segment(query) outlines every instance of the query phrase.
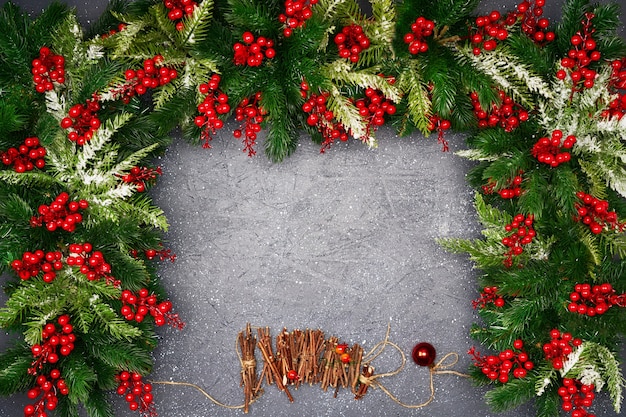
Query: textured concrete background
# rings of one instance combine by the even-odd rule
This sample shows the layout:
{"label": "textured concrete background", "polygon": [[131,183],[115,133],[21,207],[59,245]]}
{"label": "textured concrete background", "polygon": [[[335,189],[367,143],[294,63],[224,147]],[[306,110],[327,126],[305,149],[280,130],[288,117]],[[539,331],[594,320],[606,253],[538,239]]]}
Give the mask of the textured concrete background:
{"label": "textured concrete background", "polygon": [[[322,156],[317,145],[304,136],[295,155],[280,164],[270,164],[262,154],[250,160],[240,149],[240,143],[229,134],[235,126],[229,123],[213,141],[210,151],[177,140],[157,162],[165,172],[152,193],[156,204],[164,209],[172,228],[166,236],[169,248],[179,255],[175,263],[162,262],[159,273],[176,309],[188,324],[182,332],[169,328],[158,329],[162,340],[155,354],[156,363],[151,379],[196,383],[222,402],[235,405],[244,401],[239,382],[240,366],[234,349],[236,335],[249,321],[255,326],[271,326],[274,335],[283,328],[318,328],[348,343],[361,343],[367,351],[384,338],[388,322],[391,326],[391,337],[408,355],[415,342],[432,342],[440,356],[457,351],[462,357],[455,369],[465,371],[471,362],[465,353],[474,344],[467,332],[476,317],[469,302],[477,296],[473,267],[464,257],[447,254],[433,240],[438,237],[475,237],[479,231],[472,205],[473,192],[464,181],[470,164],[450,153],[442,153],[434,135],[427,139],[417,135],[400,139],[387,127],[378,132],[380,147],[371,151],[356,141],[336,146]],[[336,397],[316,386],[304,386],[294,392],[295,404],[273,386],[266,387],[264,395],[252,406],[250,416],[495,416],[482,401],[485,389],[473,387],[470,381],[454,376],[436,376],[436,401],[422,410],[408,410],[397,405],[379,390],[369,392],[363,400],[356,402],[346,389]],[[155,386],[155,401],[160,417],[233,416],[243,412],[219,408],[188,387]],[[409,362],[402,374],[382,380],[383,384],[405,403],[419,404],[428,398],[428,371]],[[85,25],[101,13],[107,1],[72,1]],[[25,395],[0,399],[0,417],[21,417]],[[374,363],[379,373],[394,370],[401,360],[396,352],[388,351]],[[488,0],[481,7],[481,11],[511,9],[517,0]],[[604,393],[593,408],[597,416],[615,416]],[[534,416],[533,407],[528,406],[499,415],[513,417]],[[25,9],[37,13],[47,1],[17,1]],[[122,399],[115,398],[117,416],[133,416]],[[452,152],[463,147],[464,136],[448,135]],[[551,0],[545,11],[556,17],[562,1]],[[0,349],[10,337],[0,332]]]}

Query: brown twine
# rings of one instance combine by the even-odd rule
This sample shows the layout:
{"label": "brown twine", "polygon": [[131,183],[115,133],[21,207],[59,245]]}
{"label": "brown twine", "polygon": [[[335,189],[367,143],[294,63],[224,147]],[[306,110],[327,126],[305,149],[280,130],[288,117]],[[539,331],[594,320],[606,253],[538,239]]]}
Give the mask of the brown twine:
{"label": "brown twine", "polygon": [[[236,405],[236,406],[224,404],[213,397],[196,384],[184,382],[162,381],[149,381],[153,384],[165,385],[178,386],[184,386],[191,387],[195,389],[201,393],[208,399],[218,406],[228,409],[242,409],[246,407],[246,404]],[[236,352],[242,368],[242,374],[244,371],[244,369],[256,366],[256,360],[254,359],[244,361],[240,352],[236,341]],[[257,398],[253,398],[250,403],[253,403]]]}
{"label": "brown twine", "polygon": [[[407,404],[398,399],[391,391],[382,384],[379,380],[385,377],[397,375],[404,367],[406,363],[406,356],[399,346],[392,342],[388,341],[389,329],[388,331],[385,340],[376,345],[372,352],[379,348],[379,351],[365,364],[369,367],[369,363],[383,352],[386,346],[390,346],[397,350],[400,354],[402,359],[401,365],[395,370],[390,372],[378,374],[374,374],[370,376],[360,375],[359,382],[374,389],[378,388],[399,405],[406,408],[413,409],[423,408],[432,402],[435,398],[434,377],[435,374],[452,374],[463,377],[469,378],[470,375],[447,369],[457,364],[459,357],[458,353],[454,352],[449,353],[442,358],[437,364],[429,366],[429,379],[430,395],[427,401],[419,404]],[[453,361],[447,365],[443,363],[450,357],[454,357]]]}
{"label": "brown twine", "polygon": [[180,386],[186,386],[194,388],[203,394],[207,398],[215,404],[224,408],[231,409],[240,409],[244,408],[245,404],[235,406],[224,404],[214,398],[197,385],[191,383],[183,382],[159,381],[149,381],[153,384],[169,385]]}

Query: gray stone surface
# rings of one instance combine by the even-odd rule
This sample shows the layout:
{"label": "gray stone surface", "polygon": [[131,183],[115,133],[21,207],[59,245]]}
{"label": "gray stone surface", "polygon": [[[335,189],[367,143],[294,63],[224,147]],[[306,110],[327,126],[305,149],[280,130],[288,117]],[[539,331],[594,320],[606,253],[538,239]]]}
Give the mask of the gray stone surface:
{"label": "gray stone surface", "polygon": [[[467,258],[446,253],[434,242],[437,237],[476,237],[479,230],[472,205],[473,192],[464,181],[470,164],[450,153],[442,153],[434,135],[427,139],[417,135],[399,139],[389,128],[379,130],[379,148],[370,150],[356,141],[337,145],[324,154],[304,135],[296,153],[281,164],[272,164],[262,155],[249,159],[231,135],[231,123],[214,140],[208,151],[177,140],[157,162],[165,172],[152,192],[156,204],[163,208],[171,225],[166,244],[178,255],[176,263],[162,262],[158,271],[176,309],[188,324],[183,331],[160,327],[161,342],[155,353],[154,380],[196,383],[225,404],[241,405],[243,398],[239,382],[240,365],[235,350],[235,336],[249,322],[256,326],[270,326],[274,335],[283,328],[318,328],[349,343],[360,343],[368,350],[384,338],[388,323],[391,327],[390,337],[408,356],[415,342],[428,341],[435,346],[440,356],[457,351],[461,358],[455,369],[465,371],[471,362],[465,353],[474,343],[468,336],[469,325],[477,319],[469,301],[477,296],[474,271]],[[401,408],[379,390],[370,391],[364,399],[356,402],[347,390],[341,390],[336,398],[317,387],[304,386],[294,392],[294,404],[274,386],[266,386],[264,395],[252,406],[250,416],[496,416],[485,405],[482,396],[487,390],[475,387],[466,379],[442,374],[435,379],[436,399],[427,408],[416,410]],[[243,412],[218,407],[190,388],[156,385],[154,397],[160,417],[233,416]],[[401,400],[412,405],[428,399],[428,372],[409,361],[403,372],[381,382]],[[18,417],[26,400],[24,395],[0,399],[0,417]],[[73,2],[85,23],[99,14],[106,1],[77,1]],[[392,371],[400,364],[400,355],[388,349],[374,364],[378,372]],[[603,394],[594,408],[597,416],[615,416]],[[115,398],[116,416],[134,416],[122,399]],[[513,417],[534,416],[532,406],[499,415]],[[462,135],[448,135],[452,151],[464,147]],[[485,1],[484,11],[516,1]],[[20,1],[23,6],[36,12],[44,2]],[[9,336],[0,332],[0,349],[7,344]]]}

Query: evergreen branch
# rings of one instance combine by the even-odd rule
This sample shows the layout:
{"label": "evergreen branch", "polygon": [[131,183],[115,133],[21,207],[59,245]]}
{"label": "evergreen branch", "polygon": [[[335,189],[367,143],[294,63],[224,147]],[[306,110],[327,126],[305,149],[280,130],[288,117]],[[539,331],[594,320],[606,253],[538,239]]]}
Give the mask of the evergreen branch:
{"label": "evergreen branch", "polygon": [[148,374],[151,370],[153,362],[152,358],[148,350],[139,348],[136,344],[124,341],[117,341],[111,344],[109,340],[99,341],[93,340],[88,344],[89,354],[97,358],[105,364],[115,369],[138,373],[142,375]]}
{"label": "evergreen branch", "polygon": [[583,173],[587,176],[587,181],[589,184],[589,192],[597,198],[606,198],[606,190],[605,181],[602,177],[602,173],[598,170],[592,162],[588,162],[583,160],[579,160],[579,164]]}
{"label": "evergreen branch", "polygon": [[372,38],[383,44],[391,45],[395,36],[395,24],[397,16],[396,17],[395,2],[392,0],[371,0],[372,14],[375,24],[370,27],[368,33]]}
{"label": "evergreen branch", "polygon": [[492,162],[498,160],[499,156],[491,154],[479,149],[471,148],[472,149],[467,149],[455,152],[454,154],[463,158],[474,161],[483,161]]}
{"label": "evergreen branch", "polygon": [[495,388],[488,392],[485,396],[486,401],[495,412],[502,412],[517,407],[533,398],[535,392],[534,379],[527,377],[520,379],[512,379],[504,385]]}
{"label": "evergreen branch", "polygon": [[213,14],[214,0],[204,0],[194,9],[194,13],[189,17],[185,17],[183,20],[183,29],[179,32],[180,36],[179,45],[192,45],[199,42],[203,42],[206,38],[210,31],[210,27]]}
{"label": "evergreen branch", "polygon": [[47,174],[42,172],[37,172],[33,171],[21,173],[17,173],[14,171],[4,170],[0,170],[0,180],[8,184],[16,185],[28,188],[35,188],[39,187],[44,188],[55,187],[63,183],[62,182]]}
{"label": "evergreen branch", "polygon": [[[128,55],[131,50],[135,47],[136,40],[140,33],[144,31],[149,24],[148,21],[136,19],[114,12],[111,13],[120,21],[124,21],[126,25],[124,30],[116,33],[114,37],[107,38],[108,42],[114,41],[114,46],[113,50],[110,54],[113,59],[118,59]],[[104,43],[100,40],[96,38],[95,42],[99,42]]]}
{"label": "evergreen branch", "polygon": [[[88,184],[92,183],[99,184],[107,181],[107,179],[94,177],[88,174],[88,167],[93,165],[100,166],[106,165],[103,161],[98,159],[98,157],[102,158],[100,151],[111,141],[114,134],[119,128],[131,119],[132,114],[128,113],[118,113],[112,120],[108,120],[96,131],[91,140],[85,143],[82,148],[82,152],[79,153],[75,169],[77,177],[82,177],[83,183]],[[117,154],[110,149],[105,155],[112,158]]]}
{"label": "evergreen branch", "polygon": [[534,73],[528,65],[519,61],[507,48],[503,47],[497,49],[489,53],[484,53],[479,56],[475,56],[469,47],[455,47],[453,50],[459,60],[469,62],[476,70],[489,76],[508,94],[521,104],[527,108],[535,108],[534,101],[532,94],[536,94],[546,99],[550,100],[553,94],[547,83],[540,77]]}
{"label": "evergreen branch", "polygon": [[622,389],[626,386],[626,382],[621,374],[620,363],[612,352],[604,346],[593,342],[586,341],[577,349],[569,355],[568,360],[564,362],[561,373],[564,377],[568,376],[580,379],[582,383],[588,385],[593,384],[599,392],[606,383],[616,412],[620,414],[621,403],[623,399]]}
{"label": "evergreen branch", "polygon": [[330,91],[330,95],[327,102],[327,106],[330,111],[332,111],[336,118],[346,129],[353,136],[358,139],[363,138],[366,132],[365,124],[359,113],[357,108],[352,104],[348,98],[343,96],[337,87],[333,85]]}
{"label": "evergreen branch", "polygon": [[488,229],[493,229],[504,230],[504,226],[512,221],[512,216],[504,211],[499,210],[492,206],[486,203],[482,195],[476,192],[474,204],[476,211],[479,217],[479,222]]}
{"label": "evergreen branch", "polygon": [[94,302],[92,305],[92,310],[94,317],[105,330],[107,332],[116,339],[130,341],[141,336],[142,332],[140,329],[128,323],[118,315],[116,311],[106,304],[101,302]]}
{"label": "evergreen branch", "polygon": [[74,355],[70,355],[65,358],[63,370],[63,377],[68,387],[68,400],[75,404],[87,401],[95,383],[97,380],[97,370],[88,365],[86,360],[80,355]]}
{"label": "evergreen branch", "polygon": [[107,401],[107,397],[104,391],[100,390],[93,390],[90,394],[88,398],[83,402],[85,409],[90,417],[110,417],[114,416],[114,413],[111,404]]}
{"label": "evergreen branch", "polygon": [[598,242],[594,235],[586,228],[581,231],[580,240],[587,250],[590,260],[596,265],[600,265],[602,258],[601,251],[598,245]]}
{"label": "evergreen branch", "polygon": [[566,0],[561,9],[561,21],[556,27],[555,32],[556,46],[558,47],[559,55],[564,56],[570,47],[570,39],[580,28],[581,21],[588,8],[589,0]]}
{"label": "evergreen branch", "polygon": [[425,84],[419,70],[418,63],[414,60],[410,60],[407,68],[400,73],[397,80],[398,87],[407,99],[408,103],[408,117],[424,135],[430,133],[428,126],[430,122],[431,110],[432,104]]}
{"label": "evergreen branch", "polygon": [[344,85],[358,86],[364,89],[370,87],[379,90],[389,99],[395,102],[399,102],[401,98],[401,94],[398,88],[388,82],[385,78],[377,74],[381,71],[377,67],[369,68],[357,71],[353,71],[350,65],[342,59],[338,59],[322,68],[321,71],[327,78],[332,80],[340,87]]}
{"label": "evergreen branch", "polygon": [[483,269],[494,267],[501,267],[504,259],[505,248],[497,242],[492,242],[481,240],[472,240],[452,238],[446,239],[437,239],[436,242],[446,250],[453,253],[468,253],[472,261],[476,263],[476,268]]}
{"label": "evergreen branch", "polygon": [[323,20],[328,21],[334,20],[340,6],[345,3],[346,0],[320,0],[318,3],[318,8],[322,10],[324,14],[323,15]]}
{"label": "evergreen branch", "polygon": [[32,378],[24,376],[28,375],[28,370],[31,366],[32,362],[32,354],[29,348],[22,343],[14,347],[6,349],[0,356],[0,395],[7,396],[12,395],[18,392],[26,390],[31,387],[32,382]]}
{"label": "evergreen branch", "polygon": [[159,143],[155,143],[139,150],[129,155],[122,161],[111,167],[109,171],[112,175],[120,175],[123,173],[128,171],[135,166],[141,164],[151,153],[153,151],[159,147]]}
{"label": "evergreen branch", "polygon": [[140,219],[141,223],[151,226],[164,231],[168,230],[168,224],[162,209],[152,205],[148,199],[138,199],[131,202],[121,201],[116,203],[115,211],[120,218],[127,217],[136,219]]}
{"label": "evergreen branch", "polygon": [[476,9],[480,2],[480,0],[439,0],[433,3],[434,9],[432,18],[437,22],[438,26],[450,26],[466,18]]}

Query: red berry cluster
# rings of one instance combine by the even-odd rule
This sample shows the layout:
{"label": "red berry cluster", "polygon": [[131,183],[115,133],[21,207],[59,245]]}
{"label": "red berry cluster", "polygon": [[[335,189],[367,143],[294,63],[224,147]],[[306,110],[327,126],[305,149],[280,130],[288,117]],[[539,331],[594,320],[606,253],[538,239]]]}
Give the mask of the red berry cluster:
{"label": "red berry cluster", "polygon": [[[517,197],[519,197],[522,193],[521,185],[523,181],[523,176],[522,178],[523,171],[520,170],[519,175],[517,175],[508,181],[508,183],[506,187],[499,190],[498,193],[502,199],[511,199]],[[493,193],[497,183],[491,180],[487,184],[482,186],[483,192],[488,195]]]}
{"label": "red berry cluster", "polygon": [[472,305],[474,309],[479,308],[485,308],[488,303],[493,303],[497,307],[502,308],[505,304],[505,300],[498,293],[498,286],[489,286],[484,288],[478,299],[472,301]]}
{"label": "red berry cluster", "polygon": [[67,116],[61,120],[61,128],[70,130],[68,134],[69,140],[75,142],[81,146],[90,140],[96,130],[100,127],[101,123],[96,113],[100,108],[99,102],[95,98],[89,100],[84,104],[77,104],[71,107]]}
{"label": "red berry cluster", "polygon": [[37,386],[28,390],[27,395],[29,399],[36,400],[41,394],[41,398],[34,404],[29,404],[24,407],[24,413],[25,417],[33,416],[38,417],[48,417],[46,411],[51,411],[55,410],[58,404],[58,393],[65,395],[69,395],[69,390],[64,380],[60,378],[61,374],[58,369],[52,369],[48,376],[44,375],[38,375],[36,379]]}
{"label": "red berry cluster", "polygon": [[621,60],[615,60],[611,62],[612,72],[608,87],[610,92],[616,95],[617,97],[609,103],[608,109],[603,112],[603,117],[610,118],[616,117],[619,121],[626,113],[626,58],[622,58]]}
{"label": "red berry cluster", "polygon": [[366,136],[370,136],[377,128],[385,123],[384,115],[392,115],[396,113],[396,108],[393,102],[385,98],[381,91],[368,87],[365,91],[365,97],[356,100],[355,105],[359,112],[360,116],[366,120]]}
{"label": "red berry cluster", "polygon": [[40,145],[39,139],[36,137],[30,137],[25,139],[23,143],[17,148],[11,147],[5,152],[0,153],[0,156],[4,165],[13,165],[14,172],[21,173],[33,170],[35,166],[40,169],[44,169],[45,163],[44,158],[46,154],[46,149]]}
{"label": "red berry cluster", "polygon": [[279,16],[279,21],[284,24],[283,34],[285,37],[289,37],[293,34],[293,29],[302,27],[305,23],[313,14],[313,13],[310,7],[318,3],[318,0],[285,0],[285,13],[281,13]]}
{"label": "red berry cluster", "polygon": [[110,29],[108,33],[105,33],[100,36],[102,38],[100,39],[105,39],[115,34],[124,30],[125,30],[127,25],[124,23],[119,23],[117,27],[117,29]]}
{"label": "red berry cluster", "polygon": [[[172,249],[166,249],[162,248],[160,249],[147,249],[143,251],[144,254],[148,260],[152,260],[158,256],[161,261],[170,258],[171,262],[175,262],[177,255],[172,253]],[[139,255],[138,250],[132,249],[130,254],[136,259]]]}
{"label": "red berry cluster", "polygon": [[209,142],[212,138],[212,134],[223,127],[223,121],[219,119],[219,115],[228,113],[231,109],[228,103],[229,98],[227,94],[218,89],[221,78],[218,74],[213,74],[208,82],[200,84],[199,88],[199,92],[205,96],[203,102],[198,105],[198,111],[201,115],[196,116],[194,122],[198,127],[202,129],[201,137],[204,142],[202,148],[210,148]]}
{"label": "red berry cluster", "polygon": [[238,42],[234,44],[233,48],[234,52],[234,61],[236,65],[247,65],[251,67],[259,67],[262,63],[264,58],[271,59],[275,58],[276,52],[273,47],[274,45],[274,41],[261,36],[255,39],[254,35],[251,32],[247,31],[242,34],[243,43]]}
{"label": "red berry cluster", "polygon": [[567,79],[568,74],[573,84],[572,91],[576,91],[580,88],[590,88],[594,86],[595,80],[597,73],[595,70],[588,68],[590,64],[599,61],[601,57],[601,53],[596,50],[597,45],[592,36],[595,30],[592,25],[593,14],[588,12],[585,15],[585,20],[582,21],[583,29],[572,36],[570,41],[573,48],[568,51],[568,56],[561,59],[561,66],[566,69],[557,70],[556,77],[561,80]]}
{"label": "red berry cluster", "polygon": [[28,370],[28,374],[35,375],[42,368],[44,363],[56,364],[59,360],[59,354],[63,356],[67,356],[72,352],[76,338],[73,332],[73,327],[70,323],[70,317],[67,315],[61,315],[57,320],[57,324],[53,323],[47,323],[42,330],[42,344],[35,344],[31,347],[31,351],[35,359]]}
{"label": "red berry cluster", "polygon": [[90,243],[84,243],[82,244],[69,244],[69,255],[66,260],[67,265],[72,266],[78,266],[81,273],[85,275],[87,279],[91,281],[98,280],[104,277],[106,282],[115,286],[119,286],[120,282],[116,280],[110,275],[111,271],[111,266],[105,260],[101,251],[92,251],[94,249]]}
{"label": "red berry cluster", "polygon": [[248,156],[250,157],[256,154],[254,147],[256,143],[257,135],[261,130],[261,125],[267,112],[260,106],[261,94],[262,93],[258,92],[250,98],[244,98],[240,104],[236,107],[235,119],[243,123],[239,129],[234,130],[233,135],[235,138],[239,139],[243,136],[244,145],[243,152],[248,152]]}
{"label": "red berry cluster", "polygon": [[171,326],[183,329],[185,325],[179,318],[177,314],[170,313],[173,304],[169,301],[164,301],[158,304],[156,295],[152,294],[146,289],[142,288],[136,295],[128,290],[122,291],[121,298],[123,305],[121,309],[121,314],[129,321],[133,320],[139,323],[143,321],[146,315],[150,314],[154,319],[156,325],[161,326],[167,323]]}
{"label": "red berry cluster", "polygon": [[150,89],[159,87],[167,84],[178,77],[177,69],[164,66],[164,60],[161,55],[157,55],[152,58],[144,60],[142,69],[137,70],[131,69],[126,70],[124,75],[126,82],[122,85],[112,90],[114,97],[121,98],[124,103],[128,104],[134,95],[143,95]]}
{"label": "red berry cluster", "polygon": [[522,106],[514,102],[512,98],[506,95],[501,89],[498,93],[502,103],[499,106],[495,103],[492,104],[491,109],[484,110],[480,104],[477,92],[472,92],[470,96],[474,111],[478,121],[478,128],[484,128],[500,126],[504,128],[506,132],[510,132],[519,126],[520,122],[524,122],[528,120],[529,114]]}
{"label": "red berry cluster", "polygon": [[176,23],[176,29],[179,31],[183,30],[184,26],[182,19],[187,16],[188,17],[192,15],[197,5],[197,2],[192,0],[164,0],[163,2],[166,8],[170,10],[168,13],[168,19],[169,19]]}
{"label": "red berry cluster", "polygon": [[428,49],[428,45],[424,38],[431,36],[435,27],[435,23],[432,21],[420,16],[416,20],[411,26],[411,32],[404,35],[404,41],[408,46],[409,53],[413,55],[426,52]]}
{"label": "red berry cluster", "polygon": [[11,266],[18,276],[23,280],[27,280],[32,277],[36,276],[43,271],[43,281],[50,284],[56,277],[56,271],[63,269],[62,257],[62,253],[58,251],[50,252],[45,252],[42,250],[36,250],[33,252],[27,251],[22,254],[22,259],[16,259],[11,262]]}
{"label": "red berry cluster", "polygon": [[349,59],[353,63],[358,62],[360,53],[370,47],[370,41],[364,32],[362,26],[355,24],[343,27],[341,32],[334,37],[334,41],[338,48],[340,57],[342,58]]}
{"label": "red berry cluster", "polygon": [[572,337],[571,333],[565,332],[561,333],[557,328],[550,331],[551,341],[543,345],[543,351],[547,360],[551,361],[553,368],[558,370],[563,368],[563,363],[571,352],[572,353],[574,347],[580,346],[583,343],[581,339]]}
{"label": "red berry cluster", "polygon": [[117,390],[117,394],[124,396],[131,411],[139,411],[142,417],[149,417],[158,416],[153,402],[152,385],[149,383],[144,383],[140,374],[123,371],[116,377],[119,382]]}
{"label": "red berry cluster", "polygon": [[499,41],[505,41],[508,37],[508,33],[506,26],[514,23],[515,19],[507,18],[504,22],[500,13],[500,12],[494,10],[489,15],[479,16],[475,20],[477,28],[475,32],[469,36],[473,47],[473,54],[477,56],[484,50],[487,51],[493,51],[497,46]]}
{"label": "red berry cluster", "polygon": [[523,246],[530,244],[536,235],[536,231],[532,228],[534,219],[532,214],[525,216],[522,214],[517,214],[511,223],[505,226],[505,231],[510,232],[516,231],[508,236],[503,238],[502,243],[510,249],[505,255],[504,266],[511,267],[513,263],[512,257],[521,255],[523,252]]}
{"label": "red berry cluster", "polygon": [[561,408],[567,412],[571,412],[572,417],[595,417],[595,414],[589,413],[586,409],[592,406],[595,398],[595,394],[594,392],[595,386],[592,384],[584,384],[579,380],[568,378],[563,378],[562,383],[564,384],[558,389],[558,393],[562,400]]}
{"label": "red berry cluster", "polygon": [[514,341],[514,349],[507,349],[501,352],[497,355],[490,355],[482,357],[474,348],[470,349],[469,353],[474,359],[474,365],[480,368],[483,374],[493,381],[497,380],[504,384],[508,382],[510,378],[509,374],[513,370],[513,376],[518,379],[526,377],[528,371],[534,369],[534,363],[530,361],[527,353],[522,350],[524,344],[522,340],[518,339]]}
{"label": "red berry cluster", "polygon": [[161,261],[166,259],[170,259],[173,263],[176,259],[176,254],[172,254],[172,249],[167,249],[162,248],[160,249],[147,249],[143,252],[148,260],[152,260],[158,256]]}
{"label": "red berry cluster", "polygon": [[306,100],[301,109],[308,114],[307,123],[309,126],[316,127],[318,131],[322,135],[323,139],[320,150],[321,153],[330,148],[334,141],[338,139],[343,142],[347,141],[349,137],[342,124],[334,120],[334,116],[333,112],[327,109],[326,104],[329,93],[325,92],[318,94],[310,92],[308,83],[304,80],[300,86],[302,95]]}
{"label": "red berry cluster", "polygon": [[162,175],[162,171],[161,167],[154,168],[144,167],[140,167],[136,166],[131,169],[129,173],[121,177],[123,182],[127,183],[134,184],[137,192],[144,192],[146,188],[146,184],[154,182],[158,175]]}
{"label": "red berry cluster", "polygon": [[428,130],[432,132],[436,130],[438,133],[438,141],[442,146],[442,152],[446,152],[449,151],[449,145],[448,141],[444,137],[444,132],[449,129],[450,129],[451,125],[450,121],[442,118],[438,114],[433,114],[429,120]]}
{"label": "red berry cluster", "polygon": [[551,136],[551,138],[543,137],[536,142],[532,148],[531,153],[539,162],[547,164],[552,167],[556,167],[561,164],[570,161],[572,155],[567,151],[563,151],[563,149],[571,149],[576,142],[576,137],[572,135],[567,136],[562,142],[563,134],[561,130],[554,130]]}
{"label": "red berry cluster", "polygon": [[66,192],[61,192],[50,205],[39,205],[38,210],[39,216],[32,216],[30,223],[32,227],[40,227],[44,225],[47,230],[52,232],[60,228],[68,232],[73,232],[78,224],[82,222],[83,218],[79,210],[83,210],[87,209],[89,205],[87,201],[83,199],[76,201],[69,201],[69,194]]}
{"label": "red berry cluster", "polygon": [[32,68],[33,80],[37,92],[43,93],[54,89],[54,83],[60,84],[64,84],[65,80],[65,61],[63,56],[52,53],[48,47],[44,46],[40,48],[39,57],[34,59],[32,62]]}
{"label": "red berry cluster", "polygon": [[616,230],[622,232],[626,227],[626,223],[619,223],[616,211],[609,211],[609,205],[607,201],[598,199],[581,191],[576,193],[576,195],[580,202],[576,204],[578,215],[577,221],[582,221],[582,223],[588,225],[592,233],[597,234],[601,233],[606,228]]}
{"label": "red berry cluster", "polygon": [[548,19],[543,17],[543,7],[545,4],[545,0],[534,0],[534,2],[525,0],[517,6],[518,14],[521,21],[521,25],[522,31],[536,43],[541,44],[554,41],[556,35],[551,31],[547,31],[550,23]]}
{"label": "red berry cluster", "polygon": [[571,302],[568,306],[568,311],[592,317],[604,314],[608,309],[614,305],[621,307],[626,307],[626,293],[618,295],[610,283],[604,283],[599,285],[583,284],[576,284],[573,292],[569,294]]}

